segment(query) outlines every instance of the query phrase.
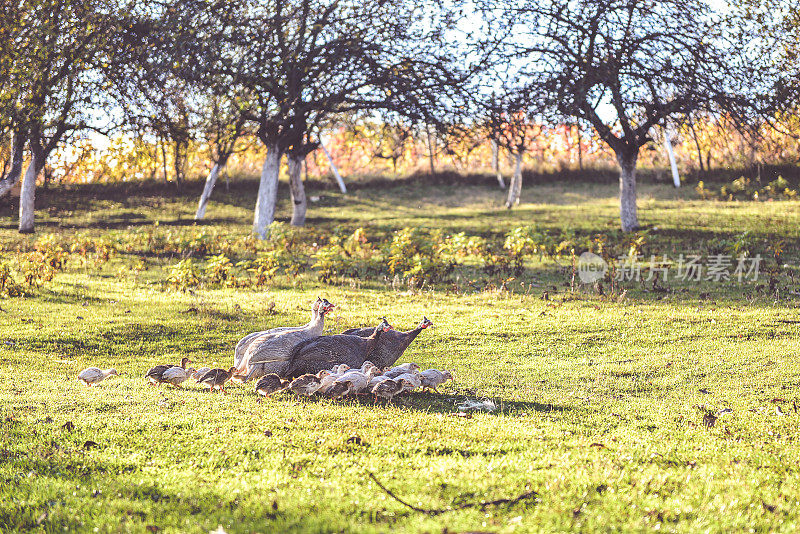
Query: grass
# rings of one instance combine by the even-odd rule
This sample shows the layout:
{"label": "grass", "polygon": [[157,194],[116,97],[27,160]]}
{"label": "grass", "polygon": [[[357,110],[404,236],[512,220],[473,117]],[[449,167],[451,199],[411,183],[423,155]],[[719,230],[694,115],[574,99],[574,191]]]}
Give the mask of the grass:
{"label": "grass", "polygon": [[[551,261],[533,261],[508,291],[432,288],[420,291],[393,290],[388,283],[322,285],[309,276],[279,278],[268,290],[199,288],[185,293],[165,290],[158,284],[177,257],[150,258],[141,277],[117,276],[118,268],[138,261],[138,255],[120,255],[100,266],[71,267],[28,297],[0,300],[0,531],[90,531],[243,532],[631,531],[796,531],[800,526],[800,450],[797,339],[800,318],[795,281],[800,210],[798,202],[724,203],[697,200],[692,191],[645,184],[640,191],[641,222],[652,227],[645,253],[706,253],[710,244],[750,231],[757,250],[766,256],[782,241],[786,265],[767,263],[774,290],[766,282],[673,284],[666,293],[649,291],[646,285],[626,283],[627,292],[601,296],[588,287],[570,289],[568,269]],[[430,367],[454,369],[457,381],[442,387],[442,395],[415,393],[388,407],[361,400],[298,399],[287,394],[260,403],[249,387],[231,386],[229,395],[213,395],[192,386],[180,390],[147,387],[141,375],[153,364],[188,356],[200,365],[228,367],[236,341],[250,331],[306,322],[311,301],[320,293],[339,306],[325,326],[335,331],[373,322],[385,313],[396,327],[409,328],[426,314],[437,326],[422,333],[403,358]],[[316,229],[363,227],[385,233],[408,225],[496,236],[522,224],[587,233],[612,231],[617,223],[614,185],[544,184],[526,190],[517,210],[499,209],[504,194],[487,186],[366,185],[345,196],[323,189],[308,192],[323,197],[311,206],[309,224]],[[114,188],[61,191],[42,199],[39,233],[103,235],[191,225],[196,185],[179,195],[154,187],[120,195]],[[215,193],[206,228],[239,237],[250,232],[252,182]],[[535,489],[536,500],[429,515],[408,509],[377,487],[369,472],[399,497],[420,508],[440,508],[510,497]],[[87,365],[114,366],[122,373],[91,389],[78,384],[74,375]],[[502,408],[496,413],[454,418],[456,402],[487,396]],[[0,210],[0,240],[6,251],[37,237],[18,237],[8,207]],[[730,408],[709,427],[703,416]],[[286,218],[289,203],[282,203],[278,215]]]}

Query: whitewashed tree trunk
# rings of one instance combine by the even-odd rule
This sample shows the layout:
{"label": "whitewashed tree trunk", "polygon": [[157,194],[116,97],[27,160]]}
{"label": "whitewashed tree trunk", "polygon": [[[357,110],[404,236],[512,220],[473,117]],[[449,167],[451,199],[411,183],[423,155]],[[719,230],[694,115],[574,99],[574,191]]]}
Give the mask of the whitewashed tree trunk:
{"label": "whitewashed tree trunk", "polygon": [[11,166],[5,178],[0,181],[0,198],[9,193],[16,185],[19,181],[22,174],[24,144],[24,140],[20,141],[15,137],[14,143],[12,148],[13,152],[11,159]]}
{"label": "whitewashed tree trunk", "polygon": [[335,177],[339,186],[340,190],[343,194],[348,193],[344,182],[330,154],[324,145],[320,144],[321,147],[329,163],[331,170]]}
{"label": "whitewashed tree trunk", "polygon": [[202,220],[205,215],[206,209],[209,199],[219,175],[222,165],[219,163],[215,163],[210,172],[205,184],[204,189],[199,200],[198,207],[194,219],[197,220]]}
{"label": "whitewashed tree trunk", "polygon": [[522,152],[516,152],[514,155],[514,173],[509,184],[507,201],[505,206],[510,209],[514,204],[519,204],[522,186],[522,162],[523,156]]}
{"label": "whitewashed tree trunk", "polygon": [[664,146],[667,152],[671,168],[674,186],[677,188],[679,188],[681,184],[677,166],[674,152],[672,144],[670,140],[668,131],[666,129],[663,136],[664,138]]}
{"label": "whitewashed tree trunk", "polygon": [[281,155],[277,143],[268,146],[268,151],[262,169],[254,217],[253,230],[259,238],[266,239],[269,226],[274,220],[274,216],[277,199],[277,194]]}
{"label": "whitewashed tree trunk", "polygon": [[620,209],[621,229],[625,232],[631,232],[637,230],[639,226],[637,208],[636,181],[636,162],[639,155],[635,154],[633,155],[618,155],[618,161],[621,167],[620,180]]}
{"label": "whitewashed tree trunk", "polygon": [[34,233],[35,194],[36,178],[37,177],[35,156],[31,155],[31,160],[24,176],[21,189],[19,213],[19,225],[18,229],[20,233]]}
{"label": "whitewashed tree trunk", "polygon": [[500,169],[499,162],[499,146],[496,140],[492,139],[491,141],[492,155],[492,168],[496,175],[497,180],[500,188],[504,190],[506,186]]}
{"label": "whitewashed tree trunk", "polygon": [[301,175],[303,159],[301,156],[290,154],[287,158],[290,189],[291,198],[293,210],[291,221],[291,226],[304,226],[307,208],[307,202]]}

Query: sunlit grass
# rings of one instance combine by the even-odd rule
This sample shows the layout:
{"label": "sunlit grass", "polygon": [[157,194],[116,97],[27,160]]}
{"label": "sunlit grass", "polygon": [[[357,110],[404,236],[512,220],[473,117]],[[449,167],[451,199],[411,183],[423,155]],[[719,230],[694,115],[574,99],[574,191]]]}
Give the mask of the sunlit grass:
{"label": "sunlit grass", "polygon": [[[796,353],[800,315],[792,267],[777,273],[778,295],[756,286],[767,282],[675,285],[670,293],[647,292],[647,285],[628,284],[626,295],[601,296],[580,284],[571,291],[569,266],[537,261],[505,292],[442,287],[422,291],[392,290],[389,283],[321,285],[310,276],[279,280],[269,290],[199,289],[184,293],[164,290],[159,281],[174,258],[154,259],[140,276],[117,276],[118,268],[138,260],[121,254],[105,265],[69,269],[30,297],[0,300],[0,531],[144,531],[148,525],[170,532],[205,532],[221,526],[228,532],[307,531],[562,531],[567,530],[794,531],[798,528],[800,371]],[[180,390],[147,386],[142,376],[150,365],[189,356],[199,365],[228,366],[237,340],[250,331],[306,322],[311,301],[320,293],[339,306],[325,325],[334,331],[373,322],[384,313],[396,327],[409,328],[427,314],[437,326],[422,333],[405,355],[424,366],[453,369],[457,380],[442,387],[442,395],[413,394],[388,407],[365,400],[298,399],[287,393],[261,402],[249,387],[231,386],[229,395],[210,394],[192,385]],[[519,209],[501,210],[502,193],[486,187],[359,190],[345,198],[325,190],[309,214],[313,225],[392,230],[412,225],[497,235],[523,223],[588,232],[610,232],[617,223],[614,186],[548,186],[527,189]],[[650,243],[658,253],[701,252],[706,240],[751,231],[768,243],[785,239],[787,262],[797,262],[798,202],[722,203],[697,201],[691,192],[646,185],[641,192],[641,219],[653,229]],[[191,218],[194,200],[189,196],[157,201],[138,198],[67,207],[68,197],[40,219],[44,231],[101,233],[109,220],[128,221],[112,228],[120,233]],[[209,210],[208,228],[243,236],[249,231],[250,209],[242,192],[221,192]],[[416,507],[433,508],[512,497],[534,488],[540,497],[513,505],[427,515],[410,510],[378,489],[368,473]],[[500,413],[453,417],[458,401],[486,396],[498,402]],[[123,374],[88,389],[74,378],[87,365],[114,366]],[[19,240],[6,217],[0,240],[9,245]],[[708,428],[704,414],[730,408]]]}

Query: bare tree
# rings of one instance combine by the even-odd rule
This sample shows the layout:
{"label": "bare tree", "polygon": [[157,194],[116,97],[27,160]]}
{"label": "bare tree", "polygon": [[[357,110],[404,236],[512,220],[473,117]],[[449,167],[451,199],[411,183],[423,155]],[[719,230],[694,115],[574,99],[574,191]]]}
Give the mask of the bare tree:
{"label": "bare tree", "polygon": [[[536,112],[541,110],[542,105],[529,98],[530,93],[524,92],[507,92],[500,95],[494,93],[479,104],[482,109],[482,123],[487,130],[493,145],[505,148],[513,156],[514,164],[514,170],[509,183],[507,198],[505,205],[508,209],[519,203],[522,187],[523,157],[541,126],[536,123]],[[497,169],[498,180],[503,187],[497,159],[497,152],[493,152],[493,161]]]}
{"label": "bare tree", "polygon": [[[17,25],[21,32],[15,39],[23,47],[19,52],[23,75],[16,78],[15,102],[16,134],[19,143],[21,134],[29,138],[30,163],[22,181],[20,204],[19,231],[24,234],[34,232],[34,217],[36,180],[54,149],[71,133],[86,126],[86,111],[97,103],[98,94],[102,93],[97,67],[107,53],[108,35],[115,30],[113,21],[108,15],[113,12],[113,6],[101,0],[25,0],[20,8],[24,20],[37,22],[32,30],[27,24]],[[14,150],[23,146],[18,144]]]}
{"label": "bare tree", "polygon": [[[507,23],[519,37],[506,47],[513,62],[525,62],[522,73],[527,80],[528,92],[548,96],[550,104],[560,112],[591,124],[599,136],[614,152],[620,168],[620,218],[623,231],[633,231],[639,227],[636,200],[636,164],[641,147],[650,141],[649,131],[673,117],[704,109],[737,113],[752,102],[745,95],[750,70],[741,58],[740,50],[727,33],[725,21],[701,0],[552,0],[519,3],[505,9]],[[487,3],[483,12],[497,13],[497,6]]]}
{"label": "bare tree", "polygon": [[226,95],[211,95],[200,109],[199,133],[207,145],[210,158],[213,164],[200,198],[194,220],[200,220],[204,218],[208,201],[213,190],[219,175],[230,157],[236,151],[237,143],[247,132],[247,122],[242,112],[242,107],[244,102],[243,98],[231,98]]}

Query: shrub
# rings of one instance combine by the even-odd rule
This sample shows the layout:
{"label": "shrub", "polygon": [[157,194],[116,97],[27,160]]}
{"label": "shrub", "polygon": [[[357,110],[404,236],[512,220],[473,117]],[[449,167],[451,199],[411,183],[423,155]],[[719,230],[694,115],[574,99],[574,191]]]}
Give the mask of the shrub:
{"label": "shrub", "polygon": [[187,258],[182,260],[171,268],[171,272],[167,280],[168,285],[177,290],[184,292],[191,288],[199,286],[201,281],[198,271],[191,259]]}
{"label": "shrub", "polygon": [[11,268],[9,264],[3,261],[0,261],[0,296],[14,297],[22,295],[22,289],[13,278]]}

